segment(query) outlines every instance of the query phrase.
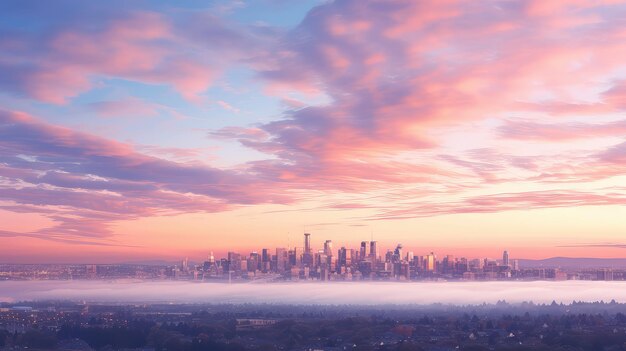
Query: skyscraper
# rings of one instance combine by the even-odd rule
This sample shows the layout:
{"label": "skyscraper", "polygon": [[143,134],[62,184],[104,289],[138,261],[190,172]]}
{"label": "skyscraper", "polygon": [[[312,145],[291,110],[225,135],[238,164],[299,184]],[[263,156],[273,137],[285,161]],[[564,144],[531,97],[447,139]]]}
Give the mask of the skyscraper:
{"label": "skyscraper", "polygon": [[333,256],[332,253],[332,240],[326,240],[324,244],[324,253],[328,256]]}
{"label": "skyscraper", "polygon": [[505,250],[503,253],[503,265],[505,266],[509,266],[510,264],[509,260],[509,256],[508,251]]}
{"label": "skyscraper", "polygon": [[269,249],[265,248],[263,249],[262,250],[262,262],[269,262],[271,257],[270,257],[269,253]]}
{"label": "skyscraper", "polygon": [[402,260],[402,251],[403,247],[402,244],[399,243],[394,251],[394,259],[393,257],[394,262],[398,262]]}
{"label": "skyscraper", "polygon": [[282,273],[284,272],[287,266],[288,257],[287,250],[284,248],[276,248],[276,268],[277,272]]}
{"label": "skyscraper", "polygon": [[337,268],[338,271],[341,267],[346,267],[350,266],[352,262],[352,258],[353,250],[351,249],[346,249],[345,247],[341,247],[338,251]]}
{"label": "skyscraper", "polygon": [[366,241],[362,241],[361,243],[359,255],[360,260],[362,260],[366,259],[367,255],[367,243]]}
{"label": "skyscraper", "polygon": [[182,260],[181,266],[181,270],[184,272],[187,272],[189,268],[188,263],[188,258],[184,258],[186,259]]}
{"label": "skyscraper", "polygon": [[436,268],[436,257],[434,253],[432,252],[428,255],[427,255],[424,261],[425,267],[427,271],[434,271]]}
{"label": "skyscraper", "polygon": [[373,259],[371,260],[376,260],[378,256],[377,243],[376,241],[371,241],[370,244],[370,257]]}
{"label": "skyscraper", "polygon": [[264,273],[270,271],[271,267],[271,254],[269,253],[269,249],[265,248],[263,250],[262,248],[261,265],[261,269]]}
{"label": "skyscraper", "polygon": [[241,255],[238,253],[232,252],[228,252],[227,258],[228,260],[228,266],[230,271],[238,272],[241,271]]}
{"label": "skyscraper", "polygon": [[309,254],[311,254],[310,235],[312,234],[308,233],[304,233],[304,253]]}

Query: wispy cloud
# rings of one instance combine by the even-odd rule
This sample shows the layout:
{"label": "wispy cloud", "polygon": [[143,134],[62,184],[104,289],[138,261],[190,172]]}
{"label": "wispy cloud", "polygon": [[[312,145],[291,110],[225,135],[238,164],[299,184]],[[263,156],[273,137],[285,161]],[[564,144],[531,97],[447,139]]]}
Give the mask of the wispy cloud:
{"label": "wispy cloud", "polygon": [[[7,2],[0,5],[0,15],[12,20],[0,22],[0,80],[4,107],[0,114],[0,201],[6,210],[41,213],[56,222],[54,227],[26,234],[58,240],[111,241],[113,221],[192,212],[220,212],[247,205],[318,202],[299,211],[369,211],[369,220],[401,219],[459,213],[484,213],[537,208],[624,205],[625,190],[583,186],[587,183],[626,175],[626,144],[616,139],[626,136],[626,123],[621,116],[626,108],[624,19],[626,6],[623,2],[469,1],[389,1],[339,0],[315,6],[294,29],[239,23],[231,15],[240,5],[187,9],[163,5],[60,2],[56,4]],[[226,168],[194,159],[202,147],[141,146],[115,140],[131,133],[143,134],[143,127],[105,138],[81,130],[91,115],[126,117],[184,113],[165,104],[161,93],[150,95],[155,86],[170,88],[177,103],[202,116],[204,104],[232,111],[232,121],[198,118],[198,125],[180,123],[181,129],[165,127],[164,134],[178,132],[176,140],[186,140],[188,130],[213,128],[201,142],[238,143],[238,149],[223,154],[253,151],[255,159]],[[207,96],[227,85],[231,78],[253,77],[246,82],[281,106],[271,117],[246,104],[250,96]],[[82,121],[60,126],[58,113],[74,103],[89,111]],[[113,81],[121,81],[124,89],[108,96]],[[31,114],[21,113],[25,104]]]}

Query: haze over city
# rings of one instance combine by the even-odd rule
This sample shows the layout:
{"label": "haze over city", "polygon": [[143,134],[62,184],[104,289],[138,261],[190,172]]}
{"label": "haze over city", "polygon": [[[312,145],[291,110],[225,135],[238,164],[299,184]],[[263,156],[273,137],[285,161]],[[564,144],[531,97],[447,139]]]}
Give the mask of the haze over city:
{"label": "haze over city", "polygon": [[626,88],[625,5],[620,1],[313,1],[248,1],[114,2],[6,1],[0,4],[0,263],[112,263],[156,260],[205,259],[211,250],[215,255],[300,245],[302,232],[312,232],[316,248],[331,237],[336,248],[374,239],[381,248],[392,249],[399,243],[414,253],[498,258],[507,249],[518,258],[581,257],[624,258],[625,252]]}

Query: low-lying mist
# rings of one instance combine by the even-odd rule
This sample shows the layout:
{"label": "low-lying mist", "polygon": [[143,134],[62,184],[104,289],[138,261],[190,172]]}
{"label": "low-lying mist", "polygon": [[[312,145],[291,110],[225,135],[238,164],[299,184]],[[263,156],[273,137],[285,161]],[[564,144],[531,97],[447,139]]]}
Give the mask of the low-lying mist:
{"label": "low-lying mist", "polygon": [[582,301],[587,302],[614,300],[626,304],[626,282],[569,281],[555,282],[544,281],[522,282],[337,282],[321,283],[317,282],[283,283],[212,283],[153,281],[144,282],[130,281],[0,281],[0,302],[9,302],[43,300],[64,300],[109,303],[225,303],[233,304],[254,303],[309,305],[315,304],[324,305],[430,304],[435,303],[463,305],[489,303],[495,303],[502,300],[512,303],[530,302],[541,303]]}

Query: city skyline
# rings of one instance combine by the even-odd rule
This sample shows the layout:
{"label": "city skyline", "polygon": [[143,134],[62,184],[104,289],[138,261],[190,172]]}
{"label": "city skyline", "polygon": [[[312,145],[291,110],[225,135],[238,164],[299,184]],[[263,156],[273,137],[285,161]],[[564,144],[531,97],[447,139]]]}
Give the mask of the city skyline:
{"label": "city skyline", "polygon": [[[625,258],[626,254],[626,64],[625,1],[574,1],[504,0],[474,1],[351,0],[167,1],[6,1],[0,4],[0,263],[128,262],[203,257],[212,250],[216,255],[298,245],[316,252],[328,238],[338,247],[374,240],[387,249],[401,243],[416,253],[438,252],[461,257],[498,257],[507,249],[515,258],[536,259],[559,257]],[[313,233],[308,244],[302,242],[302,232]]]}
{"label": "city skyline", "polygon": [[299,244],[295,243],[291,246],[270,248],[266,246],[247,252],[243,252],[233,249],[222,255],[217,255],[212,251],[202,259],[185,257],[176,263],[160,261],[132,262],[101,264],[94,262],[80,262],[56,264],[24,264],[0,263],[0,280],[30,281],[65,280],[80,280],[137,279],[141,281],[153,281],[234,282],[255,282],[271,283],[287,281],[343,281],[352,282],[429,281],[433,282],[510,281],[524,282],[544,280],[626,281],[626,259],[552,258],[545,260],[529,260],[511,256],[508,250],[503,250],[499,258],[487,257],[457,256],[444,252],[416,252],[400,243],[391,248],[380,247],[378,241],[363,241],[354,245],[334,245],[332,239],[324,239],[319,248],[312,244],[312,233],[303,233]]}

